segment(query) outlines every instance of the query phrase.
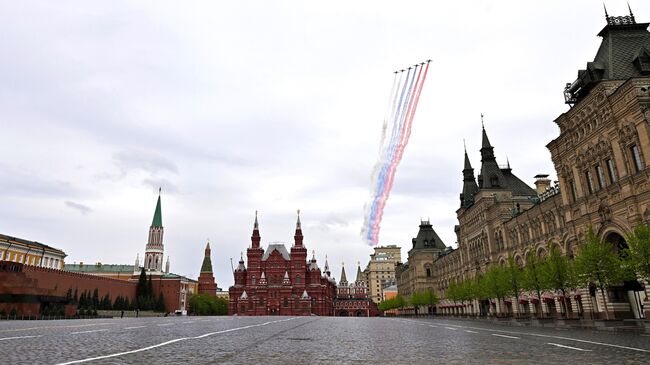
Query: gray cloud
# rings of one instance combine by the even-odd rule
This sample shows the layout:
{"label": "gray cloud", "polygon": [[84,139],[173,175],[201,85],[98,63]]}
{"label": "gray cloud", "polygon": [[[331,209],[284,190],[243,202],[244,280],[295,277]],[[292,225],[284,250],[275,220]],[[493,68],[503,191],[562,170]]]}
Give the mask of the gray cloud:
{"label": "gray cloud", "polygon": [[89,206],[83,204],[70,201],[65,201],[65,205],[68,207],[78,211],[83,215],[87,215],[93,211]]}
{"label": "gray cloud", "polygon": [[[69,261],[130,263],[143,252],[159,186],[163,188],[166,253],[172,256],[172,271],[197,277],[207,236],[212,239],[214,272],[220,287],[227,288],[233,280],[228,257],[236,260],[249,243],[254,211],[259,208],[264,240],[292,241],[296,208],[301,208],[307,248],[316,250],[319,261],[328,253],[333,272],[339,272],[334,263],[364,261],[372,249],[364,244],[359,235],[393,70],[429,58],[434,60],[417,110],[412,133],[383,216],[379,244],[402,244],[406,253],[421,217],[430,217],[443,241],[453,245],[455,214],[462,185],[463,137],[477,174],[480,164],[480,113],[484,113],[486,128],[500,164],[509,156],[514,172],[529,184],[537,172],[553,173],[546,144],[559,133],[552,120],[566,110],[561,90],[595,53],[600,40],[594,36],[604,25],[601,9],[587,1],[503,2],[422,2],[401,8],[385,1],[335,2],[316,5],[306,2],[198,3],[179,12],[176,5],[164,3],[96,2],[49,3],[0,1],[0,50],[12,57],[0,57],[0,206],[0,230],[9,230],[25,238],[50,242],[66,251]],[[66,203],[91,202],[94,210],[80,225],[79,209]],[[650,19],[650,3],[632,4],[638,19]],[[623,4],[608,11],[623,15],[627,10]]]}
{"label": "gray cloud", "polygon": [[167,179],[160,178],[156,179],[149,179],[149,178],[142,181],[143,185],[147,186],[151,188],[156,189],[160,188],[167,194],[175,194],[179,192],[178,187]]}
{"label": "gray cloud", "polygon": [[170,172],[176,174],[178,173],[178,168],[176,164],[161,155],[154,152],[139,150],[118,151],[112,156],[118,166],[124,171],[139,169],[153,174],[157,174],[163,172]]}

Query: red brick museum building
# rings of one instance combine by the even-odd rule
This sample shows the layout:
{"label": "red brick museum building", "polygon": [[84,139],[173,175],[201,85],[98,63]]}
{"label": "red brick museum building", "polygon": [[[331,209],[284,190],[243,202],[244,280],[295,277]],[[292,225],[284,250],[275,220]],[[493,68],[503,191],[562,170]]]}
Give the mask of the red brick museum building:
{"label": "red brick museum building", "polygon": [[251,247],[247,249],[247,268],[244,262],[243,255],[234,273],[234,285],[229,288],[229,314],[234,315],[258,316],[263,315],[288,315],[292,316],[311,315],[330,316],[334,314],[333,303],[336,293],[336,283],[330,276],[327,261],[322,272],[313,256],[311,260],[307,261],[307,250],[303,244],[303,236],[301,227],[300,216],[297,219],[293,245],[288,252],[285,245],[280,243],[269,244],[265,251],[260,245],[261,239],[258,222],[256,214],[251,242]]}

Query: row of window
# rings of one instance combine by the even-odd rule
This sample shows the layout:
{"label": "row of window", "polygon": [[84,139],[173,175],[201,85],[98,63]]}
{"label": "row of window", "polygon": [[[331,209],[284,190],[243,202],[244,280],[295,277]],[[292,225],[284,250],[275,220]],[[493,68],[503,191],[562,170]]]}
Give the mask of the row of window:
{"label": "row of window", "polygon": [[24,255],[16,252],[3,251],[0,255],[0,257],[5,259],[5,260],[22,263],[29,265],[35,266],[39,266],[42,258],[43,261],[42,267],[55,268],[60,268],[60,260],[55,258],[47,257],[43,258],[34,256],[27,256],[27,257],[24,263],[23,260],[25,257]]}
{"label": "row of window", "polygon": [[[598,163],[584,172],[585,181],[588,193],[592,194],[596,191],[604,188],[607,184],[605,179],[605,175],[603,171],[602,165]],[[635,172],[640,172],[643,168],[643,163],[641,159],[640,150],[638,146],[634,143],[629,149],[631,159]],[[609,180],[609,184],[614,184],[618,179],[618,174],[614,162],[610,157],[603,162],[607,170],[607,176]],[[574,180],[570,180],[569,183],[571,192],[572,200],[577,201],[577,193]]]}

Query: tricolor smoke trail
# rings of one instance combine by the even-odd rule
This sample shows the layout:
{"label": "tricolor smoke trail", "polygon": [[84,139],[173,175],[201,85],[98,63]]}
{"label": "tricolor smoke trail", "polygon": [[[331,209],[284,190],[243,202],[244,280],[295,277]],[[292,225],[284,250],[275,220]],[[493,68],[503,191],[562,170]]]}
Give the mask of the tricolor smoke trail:
{"label": "tricolor smoke trail", "polygon": [[410,137],[413,120],[428,71],[430,61],[413,66],[395,73],[388,103],[386,115],[384,119],[379,147],[379,156],[371,174],[371,191],[369,199],[365,206],[364,224],[361,231],[362,237],[369,245],[377,245],[383,211],[393,185],[396,171]]}

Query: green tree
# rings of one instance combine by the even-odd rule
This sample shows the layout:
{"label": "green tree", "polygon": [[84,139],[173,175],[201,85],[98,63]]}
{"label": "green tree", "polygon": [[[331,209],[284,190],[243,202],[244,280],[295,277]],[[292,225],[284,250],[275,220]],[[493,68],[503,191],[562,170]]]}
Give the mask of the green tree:
{"label": "green tree", "polygon": [[[564,308],[568,308],[567,297],[567,291],[576,286],[576,277],[573,265],[566,256],[563,255],[559,247],[553,244],[551,244],[549,248],[549,253],[542,271],[542,287],[562,293]],[[567,309],[563,315],[567,315]]]}
{"label": "green tree", "polygon": [[499,303],[508,295],[509,289],[508,275],[504,267],[493,265],[486,272],[481,281],[481,289],[487,298],[496,298]]}
{"label": "green tree", "polygon": [[633,232],[626,237],[626,240],[629,247],[626,255],[631,267],[636,274],[647,280],[650,280],[650,227],[644,224],[637,225]]}
{"label": "green tree", "polygon": [[98,288],[95,288],[93,292],[92,299],[92,307],[96,309],[98,308],[100,304],[99,293]]}
{"label": "green tree", "polygon": [[164,297],[162,292],[160,292],[156,303],[156,310],[159,312],[165,312],[165,304]]}
{"label": "green tree", "polygon": [[109,310],[112,309],[110,295],[107,293],[103,298],[101,302],[100,308],[105,310]]}
{"label": "green tree", "polygon": [[509,254],[505,271],[506,273],[510,294],[513,298],[514,296],[515,303],[513,304],[517,306],[517,312],[520,313],[520,309],[519,298],[523,290],[523,271],[521,267],[517,264],[513,256]]}
{"label": "green tree", "polygon": [[607,300],[605,292],[611,285],[621,282],[627,279],[627,274],[623,268],[618,254],[613,245],[605,242],[595,235],[591,227],[587,233],[586,241],[581,247],[578,255],[575,260],[575,267],[579,282],[585,286],[592,283],[600,289],[605,309],[605,313],[606,319],[609,319]]}
{"label": "green tree", "polygon": [[415,315],[417,315],[419,310],[419,306],[424,305],[424,299],[421,292],[414,292],[409,299],[408,302],[414,307]]}
{"label": "green tree", "polygon": [[144,267],[143,267],[139,276],[138,282],[136,286],[136,298],[139,297],[143,297],[147,296],[147,278],[146,273]]}
{"label": "green tree", "polygon": [[433,309],[436,304],[439,303],[439,300],[432,288],[428,288],[423,294],[423,298],[424,302],[428,307],[428,312],[432,314],[433,313]]}
{"label": "green tree", "polygon": [[526,263],[523,275],[522,285],[525,290],[533,291],[537,294],[538,303],[542,302],[541,295],[542,291],[549,289],[547,286],[548,282],[544,280],[544,273],[546,269],[547,260],[538,256],[535,252],[530,252],[526,258]]}
{"label": "green tree", "polygon": [[227,315],[228,311],[228,301],[222,298],[218,298],[207,294],[196,294],[190,296],[189,301],[189,313],[196,315]]}

